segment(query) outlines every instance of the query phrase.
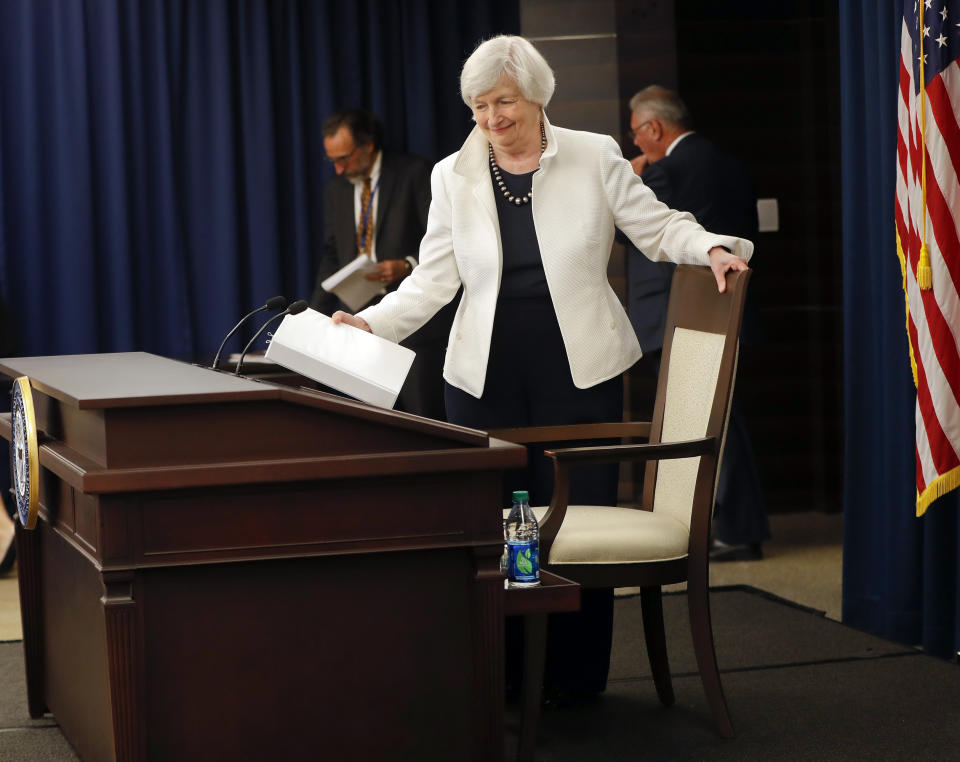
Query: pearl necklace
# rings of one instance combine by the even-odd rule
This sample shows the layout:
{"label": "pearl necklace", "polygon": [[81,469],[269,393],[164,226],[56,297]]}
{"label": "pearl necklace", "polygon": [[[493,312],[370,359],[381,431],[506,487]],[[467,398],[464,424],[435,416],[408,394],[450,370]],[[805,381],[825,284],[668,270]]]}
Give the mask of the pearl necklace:
{"label": "pearl necklace", "polygon": [[[495,160],[492,144],[488,143],[489,160],[494,181],[506,199],[508,203],[520,206],[529,203],[532,197],[532,188],[525,196],[521,197],[516,196],[509,191],[502,177],[500,169]],[[544,152],[547,144],[543,122],[540,123],[541,139],[541,156]]]}

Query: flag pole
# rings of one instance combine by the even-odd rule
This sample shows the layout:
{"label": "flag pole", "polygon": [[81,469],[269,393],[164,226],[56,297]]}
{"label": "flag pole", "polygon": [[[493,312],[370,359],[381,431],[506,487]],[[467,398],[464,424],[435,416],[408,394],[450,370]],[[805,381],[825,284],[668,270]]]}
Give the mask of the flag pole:
{"label": "flag pole", "polygon": [[924,37],[923,6],[921,2],[918,12],[920,55],[920,123],[921,165],[921,187],[922,237],[920,255],[916,275],[918,285],[921,290],[928,290],[932,288],[932,274],[927,243],[926,168],[925,129],[925,86],[924,61]]}

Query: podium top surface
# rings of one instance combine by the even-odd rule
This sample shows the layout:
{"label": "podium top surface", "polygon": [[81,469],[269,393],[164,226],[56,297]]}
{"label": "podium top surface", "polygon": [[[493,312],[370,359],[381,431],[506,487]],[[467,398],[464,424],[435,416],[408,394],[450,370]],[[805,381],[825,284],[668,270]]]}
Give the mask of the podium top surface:
{"label": "podium top surface", "polygon": [[275,388],[237,376],[142,352],[122,353],[0,358],[0,371],[14,377],[29,376],[32,386],[54,398],[73,404],[80,408],[102,408],[157,404],[175,404],[277,397]]}
{"label": "podium top surface", "polygon": [[[184,406],[210,409],[211,405],[222,403],[276,403],[280,408],[305,407],[373,425],[420,432],[425,435],[474,446],[488,447],[488,435],[483,432],[387,409],[313,390],[299,389],[237,376],[143,352],[0,358],[0,375],[27,376],[33,389],[67,407],[83,411],[138,409],[145,411]],[[291,413],[295,420],[287,424],[303,430],[305,438],[313,438],[317,433],[303,416]],[[261,425],[273,427],[277,419],[270,413]],[[38,422],[60,429],[60,424],[38,418]],[[6,437],[4,426],[0,422],[0,435]],[[190,426],[195,426],[198,419],[194,417]]]}
{"label": "podium top surface", "polygon": [[[461,471],[465,473],[522,466],[526,459],[525,448],[490,437],[484,432],[381,408],[319,392],[254,381],[146,353],[0,358],[0,373],[28,377],[34,390],[37,427],[45,437],[39,450],[40,464],[85,493],[115,493],[274,482],[298,482]],[[0,437],[11,439],[10,414],[0,416]]]}

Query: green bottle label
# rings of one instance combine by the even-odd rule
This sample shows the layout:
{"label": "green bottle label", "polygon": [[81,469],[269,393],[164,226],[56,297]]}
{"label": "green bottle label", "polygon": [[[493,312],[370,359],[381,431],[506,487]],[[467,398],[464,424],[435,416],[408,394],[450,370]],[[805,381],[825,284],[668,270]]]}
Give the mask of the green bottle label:
{"label": "green bottle label", "polygon": [[539,565],[538,542],[534,541],[518,542],[513,541],[508,543],[508,577],[511,581],[520,582],[539,582]]}

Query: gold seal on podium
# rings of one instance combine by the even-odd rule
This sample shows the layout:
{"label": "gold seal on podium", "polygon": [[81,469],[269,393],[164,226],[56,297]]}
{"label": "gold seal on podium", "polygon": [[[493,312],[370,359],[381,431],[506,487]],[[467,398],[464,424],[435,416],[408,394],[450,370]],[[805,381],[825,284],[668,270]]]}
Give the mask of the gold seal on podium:
{"label": "gold seal on podium", "polygon": [[11,422],[12,426],[11,455],[12,479],[20,522],[27,529],[35,528],[38,516],[39,498],[39,454],[36,422],[30,382],[28,376],[21,376],[14,381],[11,393]]}

